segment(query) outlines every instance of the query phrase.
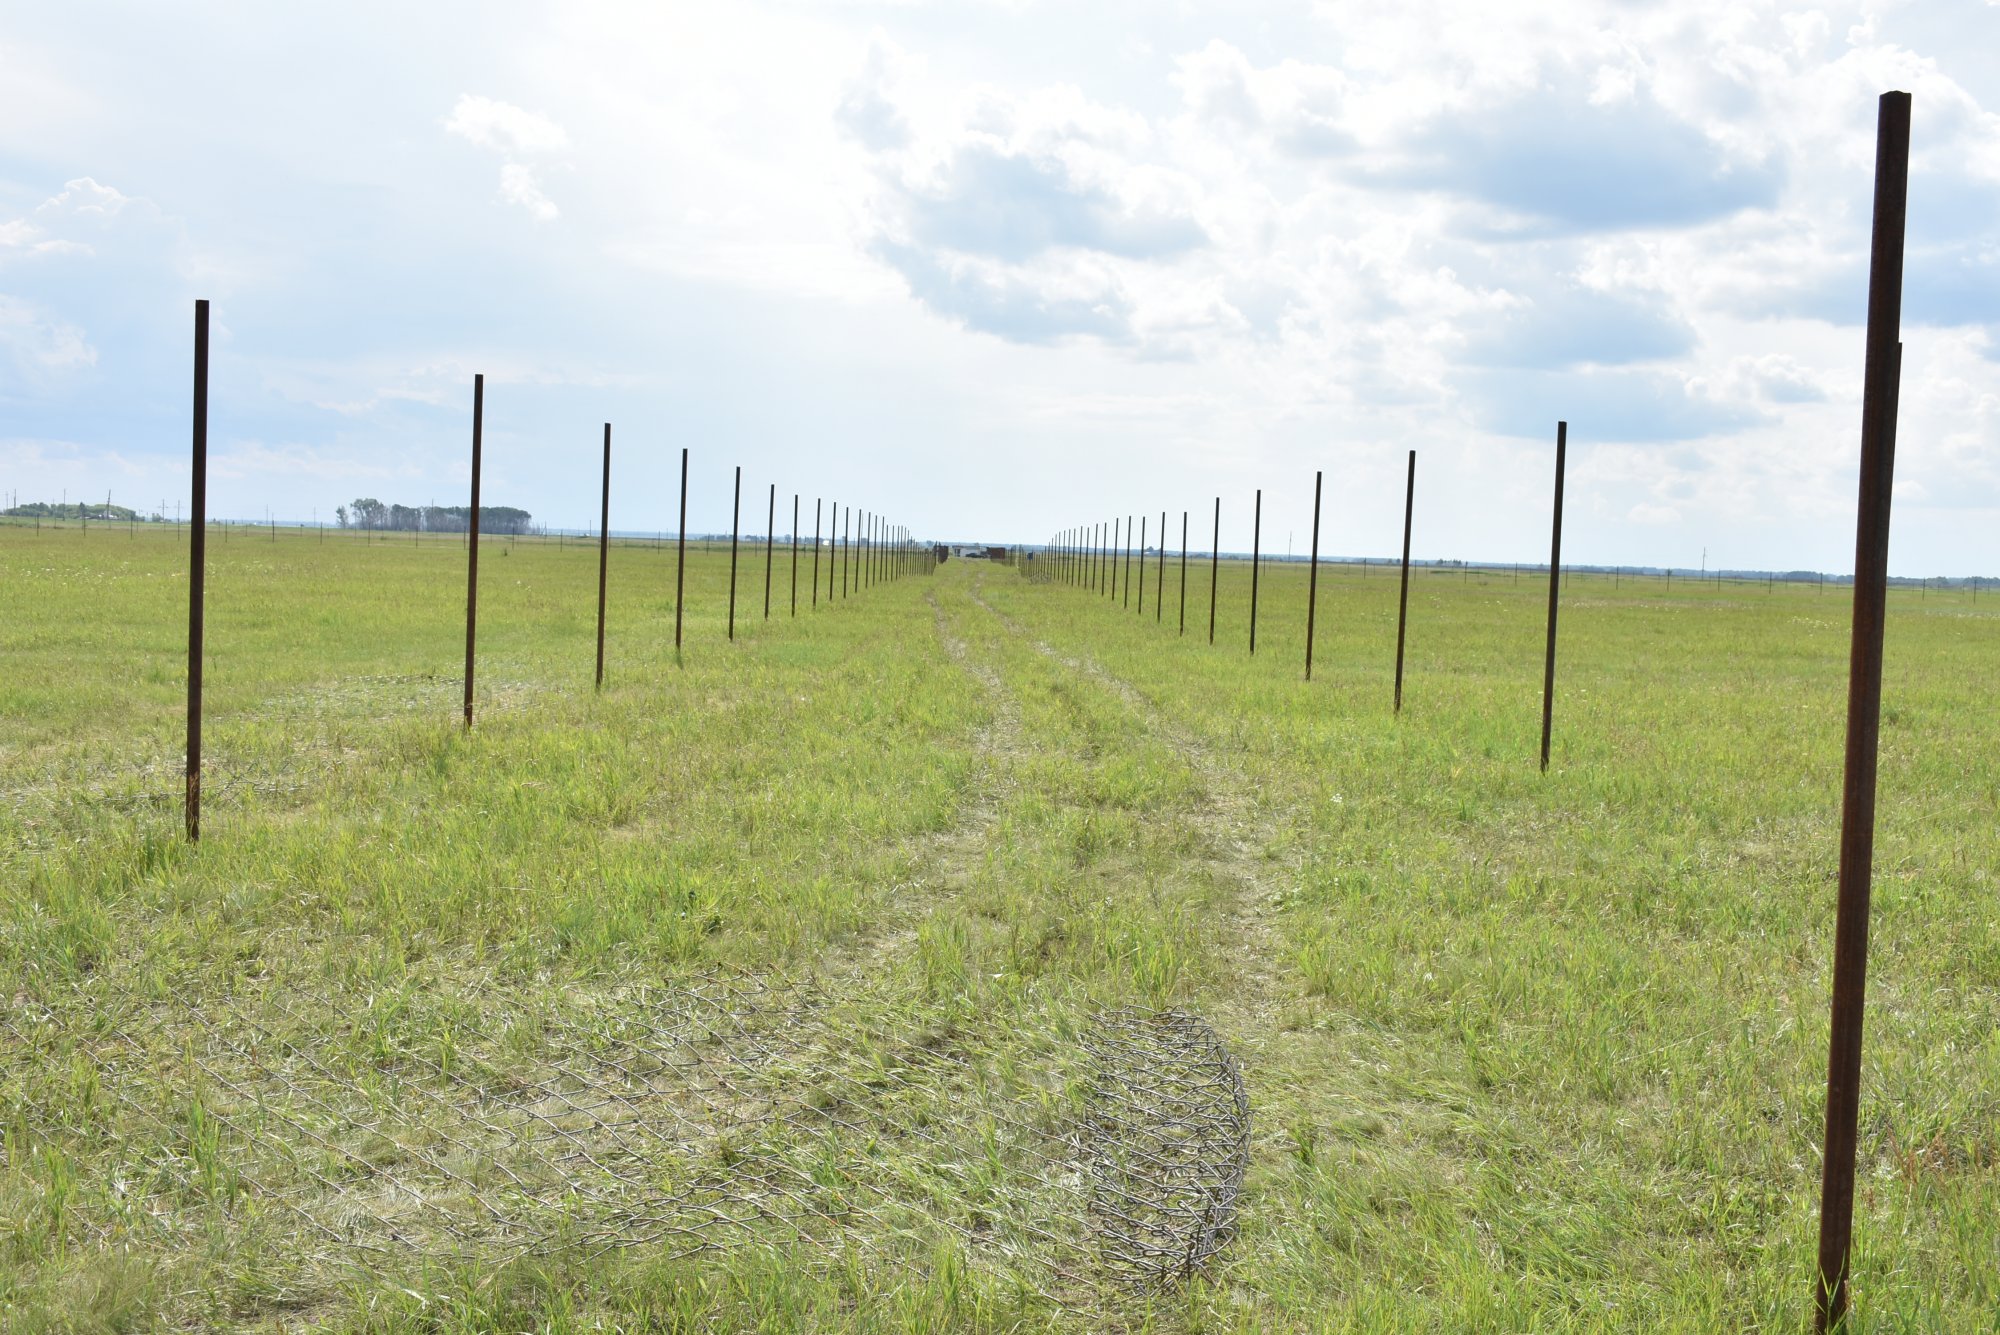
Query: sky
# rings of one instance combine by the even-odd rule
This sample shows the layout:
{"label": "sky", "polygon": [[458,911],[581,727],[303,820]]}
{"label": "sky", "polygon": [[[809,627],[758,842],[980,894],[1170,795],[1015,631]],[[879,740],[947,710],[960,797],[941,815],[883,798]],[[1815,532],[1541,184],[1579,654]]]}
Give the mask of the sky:
{"label": "sky", "polygon": [[1420,559],[1545,560],[1557,419],[1570,424],[1564,556],[1573,563],[1851,570],[1876,100],[1891,88],[1914,95],[1893,573],[2000,575],[2000,5],[1984,0],[1796,7],[1744,4],[1127,2],[378,4],[0,4],[0,489],[29,501],[89,497],[168,512],[188,495],[192,302],[212,301],[211,514],[326,519],[343,501],[466,502],[473,374],[486,375],[483,499],[578,529],[596,522],[602,423],[614,424],[614,529],[673,529],[680,448],[690,450],[690,529],[727,530],[735,467],[755,531],[774,483],[784,532],[793,493],[884,512],[922,536],[1011,543],[1133,513],[1203,518],[1221,497],[1223,547],[1246,550],[1259,488],[1266,550],[1306,551],[1315,473],[1324,472],[1323,552],[1388,557],[1400,546],[1405,451],[1419,452],[1414,552]]}

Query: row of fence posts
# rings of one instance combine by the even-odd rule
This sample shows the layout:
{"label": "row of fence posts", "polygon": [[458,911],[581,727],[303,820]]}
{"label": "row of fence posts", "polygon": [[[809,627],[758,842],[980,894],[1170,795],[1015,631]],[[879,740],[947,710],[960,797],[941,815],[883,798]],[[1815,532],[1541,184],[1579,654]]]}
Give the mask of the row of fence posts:
{"label": "row of fence posts", "polygon": [[[1120,568],[1124,570],[1124,604],[1130,606],[1133,518],[1128,516],[1062,530],[1049,538],[1045,549],[1052,563],[1051,579],[1119,600]],[[1412,448],[1408,453],[1395,660],[1393,707],[1398,714],[1402,708],[1410,562],[1417,452]],[[1312,680],[1315,643],[1323,474],[1316,470],[1314,479],[1304,671],[1305,680]],[[1248,651],[1254,657],[1260,593],[1261,551],[1261,491],[1254,494]],[[1209,576],[1208,644],[1215,644],[1217,623],[1221,497],[1214,498]],[[1178,561],[1178,636],[1186,635],[1190,513],[1183,510]],[[1168,512],[1160,512],[1154,599],[1156,624],[1163,624]],[[1139,517],[1136,536],[1140,566],[1139,613],[1143,616],[1147,518]],[[1556,544],[1560,544],[1562,440],[1566,424],[1558,424]],[[1553,582],[1546,688],[1553,689],[1554,637]],[[1547,710],[1545,706],[1543,768],[1547,758]]]}
{"label": "row of fence posts", "polygon": [[[1814,1287],[1815,1328],[1822,1333],[1844,1324],[1847,1318],[1877,771],[1889,528],[1901,353],[1899,332],[1909,152],[1911,98],[1892,91],[1879,99],[1848,704],[1822,1168],[1820,1232]],[[1132,543],[1137,540],[1140,566],[1139,612],[1143,614],[1147,520],[1127,516],[1061,530],[1047,539],[1054,580],[1132,607]],[[1555,681],[1567,422],[1557,422],[1539,767],[1549,769]],[[1398,612],[1394,708],[1401,709],[1416,455],[1409,452]],[[1311,679],[1315,631],[1322,475],[1315,473],[1304,674]],[[1261,494],[1258,489],[1254,500],[1248,652],[1255,654],[1261,554]],[[1214,644],[1221,498],[1217,496],[1210,552],[1209,644]],[[1189,514],[1183,511],[1179,634],[1185,636]],[[1166,518],[1160,521],[1160,581],[1164,581]],[[1162,588],[1156,584],[1156,622],[1162,616]]]}
{"label": "row of fence posts", "polygon": [[[207,299],[195,302],[191,504],[184,826],[189,843],[200,841],[206,549],[206,507],[210,309]],[[829,606],[873,586],[935,567],[935,548],[917,543],[908,528],[863,509],[857,536],[854,508],[832,504],[834,527],[828,550],[826,596]],[[474,375],[473,389],[462,712],[463,726],[470,730],[474,719],[484,412],[484,376]],[[603,425],[594,687],[601,690],[605,676],[610,530],[612,425]],[[689,450],[681,449],[674,636],[676,663],[683,662]],[[741,528],[741,466],[737,466],[732,514],[727,639],[735,638]],[[776,484],[771,483],[767,503],[763,615],[770,620],[775,554]],[[791,616],[798,616],[800,497],[794,494],[791,533]],[[819,605],[822,499],[816,499],[811,606]]]}

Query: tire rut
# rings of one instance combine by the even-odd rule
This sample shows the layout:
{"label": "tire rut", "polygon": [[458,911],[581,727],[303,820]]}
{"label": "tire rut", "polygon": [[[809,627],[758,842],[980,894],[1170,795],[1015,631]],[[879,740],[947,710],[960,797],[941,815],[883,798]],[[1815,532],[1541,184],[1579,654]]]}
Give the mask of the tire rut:
{"label": "tire rut", "polygon": [[1269,851],[1291,843],[1291,823],[1265,803],[1245,775],[1194,734],[1165,715],[1144,693],[1088,656],[1064,653],[983,598],[982,579],[976,577],[968,591],[971,600],[1034,650],[1114,695],[1202,781],[1203,798],[1190,812],[1220,883],[1226,887],[1220,913],[1241,949],[1229,953],[1230,968],[1238,986],[1230,1003],[1219,1009],[1245,1012],[1237,1018],[1268,1024],[1298,992],[1282,978],[1283,942],[1273,920],[1281,893],[1284,864],[1274,862]]}

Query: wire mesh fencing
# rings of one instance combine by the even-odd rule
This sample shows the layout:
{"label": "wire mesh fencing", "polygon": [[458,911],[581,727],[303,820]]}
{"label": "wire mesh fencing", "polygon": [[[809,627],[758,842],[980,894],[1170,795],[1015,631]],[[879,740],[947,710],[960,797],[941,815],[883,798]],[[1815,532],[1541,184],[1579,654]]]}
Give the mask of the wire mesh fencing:
{"label": "wire mesh fencing", "polygon": [[591,1256],[623,1248],[672,1259],[769,1244],[872,1265],[928,1267],[945,1241],[971,1264],[1066,1307],[1093,1307],[1133,1288],[1153,1290],[1193,1275],[1232,1236],[1248,1156],[1249,1102],[1237,1063],[1205,1021],[1181,1011],[1036,1012],[1000,1026],[951,1008],[887,1016],[869,999],[715,973],[675,984],[584,995],[519,986],[352,988],[262,979],[198,1000],[167,987],[145,1001],[15,999],[4,1020],[12,1124],[9,1158],[58,1151],[92,1167],[62,1188],[60,1227],[81,1242],[153,1252],[234,1237],[308,1269],[397,1256],[492,1262],[523,1255]]}

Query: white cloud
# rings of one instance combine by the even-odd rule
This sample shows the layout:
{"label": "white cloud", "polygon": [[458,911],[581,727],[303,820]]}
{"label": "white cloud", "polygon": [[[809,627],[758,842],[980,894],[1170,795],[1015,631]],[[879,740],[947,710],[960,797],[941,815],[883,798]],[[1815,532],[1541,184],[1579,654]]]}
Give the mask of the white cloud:
{"label": "white cloud", "polygon": [[102,185],[88,176],[68,181],[62,191],[39,206],[37,213],[104,218],[114,217],[136,202],[113,187]]}
{"label": "white cloud", "polygon": [[523,164],[510,162],[503,165],[501,172],[500,191],[502,198],[525,209],[539,221],[550,221],[560,215],[555,204],[543,193],[532,169]]}
{"label": "white cloud", "polygon": [[494,149],[510,155],[532,155],[556,153],[569,148],[569,139],[562,127],[543,115],[497,100],[473,94],[461,94],[444,123],[446,129],[480,146]]}
{"label": "white cloud", "polygon": [[523,209],[538,221],[547,222],[558,218],[560,209],[544,192],[535,169],[519,159],[556,155],[569,148],[569,138],[563,128],[544,116],[504,102],[472,94],[462,94],[444,123],[447,130],[477,145],[498,151],[506,158],[500,170],[499,198]]}
{"label": "white cloud", "polygon": [[21,372],[33,375],[73,371],[96,365],[97,352],[82,329],[52,316],[32,303],[0,293],[0,347]]}

